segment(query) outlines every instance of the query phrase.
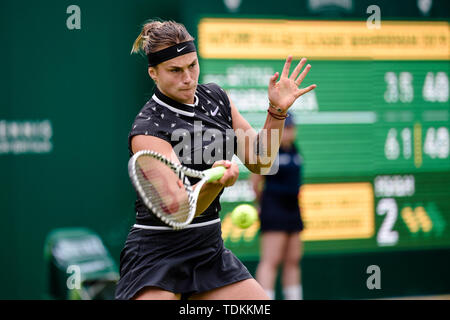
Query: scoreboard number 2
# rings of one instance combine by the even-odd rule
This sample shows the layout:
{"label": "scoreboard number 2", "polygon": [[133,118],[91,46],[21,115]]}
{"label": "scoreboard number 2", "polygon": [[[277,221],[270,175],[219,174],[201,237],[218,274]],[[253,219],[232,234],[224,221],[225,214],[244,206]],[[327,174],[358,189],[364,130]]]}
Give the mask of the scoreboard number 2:
{"label": "scoreboard number 2", "polygon": [[399,236],[398,237],[398,232],[393,230],[393,228],[397,220],[398,214],[398,208],[395,199],[391,198],[384,198],[379,201],[376,209],[377,215],[386,216],[383,221],[377,235],[377,242],[379,246],[392,246],[397,244]]}

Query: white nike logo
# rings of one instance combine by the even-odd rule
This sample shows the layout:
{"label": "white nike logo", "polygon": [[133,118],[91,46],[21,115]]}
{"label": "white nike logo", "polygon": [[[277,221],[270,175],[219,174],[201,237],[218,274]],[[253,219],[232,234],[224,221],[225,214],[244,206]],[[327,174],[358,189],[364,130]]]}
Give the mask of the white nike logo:
{"label": "white nike logo", "polygon": [[216,115],[219,109],[218,105],[214,111],[211,111],[211,115],[214,116]]}
{"label": "white nike logo", "polygon": [[181,48],[177,48],[177,52],[180,52],[186,48],[186,46],[185,46]]}

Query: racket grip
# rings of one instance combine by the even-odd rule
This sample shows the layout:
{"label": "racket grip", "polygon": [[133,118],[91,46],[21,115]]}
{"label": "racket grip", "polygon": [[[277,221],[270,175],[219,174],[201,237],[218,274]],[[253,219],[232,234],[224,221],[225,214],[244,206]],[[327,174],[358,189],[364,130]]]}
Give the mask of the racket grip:
{"label": "racket grip", "polygon": [[205,170],[204,172],[208,178],[208,182],[219,180],[224,174],[226,170],[227,169],[223,166],[218,166],[213,168]]}

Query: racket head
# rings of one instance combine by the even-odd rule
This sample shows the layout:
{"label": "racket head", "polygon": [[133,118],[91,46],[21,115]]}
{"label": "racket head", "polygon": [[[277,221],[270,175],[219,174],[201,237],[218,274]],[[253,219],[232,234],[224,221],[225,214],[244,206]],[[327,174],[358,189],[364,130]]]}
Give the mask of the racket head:
{"label": "racket head", "polygon": [[[148,150],[141,150],[131,157],[128,164],[128,172],[133,185],[144,203],[153,214],[166,224],[170,226],[174,229],[181,229],[188,225],[193,219],[195,215],[198,192],[193,191],[182,165],[172,162],[162,155],[154,151]],[[205,175],[200,172],[195,172],[196,176],[206,181]],[[194,170],[188,170],[193,174]]]}

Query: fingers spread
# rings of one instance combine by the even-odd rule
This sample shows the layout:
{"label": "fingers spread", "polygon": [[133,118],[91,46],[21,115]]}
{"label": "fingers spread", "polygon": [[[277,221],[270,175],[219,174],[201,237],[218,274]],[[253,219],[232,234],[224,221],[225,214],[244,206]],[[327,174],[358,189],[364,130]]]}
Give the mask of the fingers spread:
{"label": "fingers spread", "polygon": [[275,85],[278,78],[279,77],[279,73],[277,71],[270,79],[269,85]]}
{"label": "fingers spread", "polygon": [[303,67],[307,60],[306,58],[302,58],[298,64],[297,65],[290,77],[290,79],[295,80]]}
{"label": "fingers spread", "polygon": [[306,76],[311,68],[311,66],[312,65],[308,64],[300,75],[295,81],[296,85],[299,86]]}
{"label": "fingers spread", "polygon": [[292,56],[288,56],[288,58],[287,58],[285,63],[283,69],[281,76],[282,78],[284,77],[288,77],[289,75],[290,66],[292,61]]}
{"label": "fingers spread", "polygon": [[305,88],[298,90],[297,94],[297,98],[303,95],[316,88],[317,87],[316,84],[312,84],[314,85],[311,85],[306,88]]}

